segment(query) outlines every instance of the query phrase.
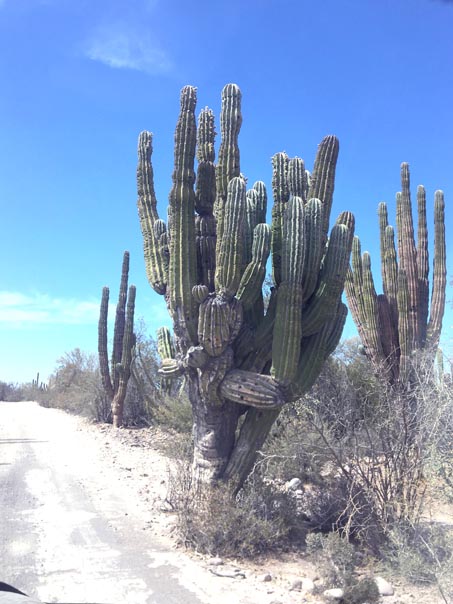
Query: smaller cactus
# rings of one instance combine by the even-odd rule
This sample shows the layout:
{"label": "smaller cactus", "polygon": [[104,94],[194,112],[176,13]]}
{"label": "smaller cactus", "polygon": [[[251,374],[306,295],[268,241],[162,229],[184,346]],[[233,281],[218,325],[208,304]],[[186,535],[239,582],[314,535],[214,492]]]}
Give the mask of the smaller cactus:
{"label": "smaller cactus", "polygon": [[[175,351],[170,331],[168,328],[163,326],[157,329],[157,350],[162,362],[162,367],[168,372],[174,366],[175,360]],[[161,389],[164,394],[171,394],[173,381],[167,377],[165,377],[165,370],[161,377]]]}
{"label": "smaller cactus", "polygon": [[111,362],[109,366],[107,341],[108,337],[107,327],[109,296],[109,287],[103,287],[98,330],[98,345],[99,363],[102,382],[106,395],[111,404],[114,428],[123,426],[124,404],[127,391],[127,385],[131,374],[132,352],[135,345],[134,319],[136,288],[133,284],[128,288],[129,252],[125,251],[123,260],[119,296],[116,311],[114,330],[113,347]]}
{"label": "smaller cactus", "polygon": [[434,203],[434,251],[431,302],[429,306],[428,257],[428,233],[426,219],[426,195],[423,186],[417,188],[418,225],[416,246],[412,212],[408,164],[402,163],[401,168],[402,191],[396,195],[397,211],[397,245],[395,245],[394,229],[389,224],[386,204],[381,202],[378,208],[380,235],[382,280],[384,293],[378,296],[374,286],[370,255],[365,251],[362,256],[359,238],[354,239],[352,251],[352,266],[346,280],[346,293],[349,306],[367,355],[377,370],[386,374],[391,384],[406,386],[411,383],[411,368],[413,355],[416,350],[425,350],[434,359],[440,336],[445,305],[446,271],[446,257],[444,199],[442,191],[436,191]]}

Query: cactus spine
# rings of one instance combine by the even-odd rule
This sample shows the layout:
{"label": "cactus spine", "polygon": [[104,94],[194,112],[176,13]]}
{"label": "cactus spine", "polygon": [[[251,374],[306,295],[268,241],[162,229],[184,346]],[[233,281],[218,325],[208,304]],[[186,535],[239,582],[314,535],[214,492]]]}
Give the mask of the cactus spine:
{"label": "cactus spine", "polygon": [[[175,166],[166,230],[158,216],[151,163],[152,135],[146,131],[139,136],[138,201],[148,279],[156,292],[164,294],[174,325],[175,356],[163,360],[160,372],[166,379],[184,374],[186,387],[194,412],[194,477],[196,485],[221,479],[230,481],[238,489],[251,468],[256,454],[284,403],[295,400],[313,384],[325,360],[335,347],[340,337],[346,314],[341,296],[352,244],[354,221],[350,213],[341,214],[328,239],[338,141],[334,136],[327,136],[319,146],[312,177],[306,170],[303,160],[280,153],[274,155],[272,185],[274,200],[271,225],[266,224],[267,192],[263,181],[257,181],[249,191],[240,171],[238,137],[242,121],[240,89],[229,83],[223,90],[220,120],[221,142],[216,166],[214,150],[215,127],[212,111],[206,108],[201,111],[197,129],[195,123],[196,89],[186,86],[181,93],[181,109],[175,136]],[[274,286],[266,313],[264,309],[262,289],[268,257],[272,253]],[[194,182],[194,157],[198,162],[196,188]],[[239,417],[245,415],[239,435],[237,429]]]}
{"label": "cactus spine", "polygon": [[383,202],[378,206],[383,294],[376,295],[371,268],[371,260],[367,251],[361,257],[360,242],[355,238],[352,254],[352,266],[346,281],[346,292],[349,306],[367,355],[379,372],[383,370],[392,384],[407,385],[410,380],[411,358],[416,350],[426,350],[434,357],[439,342],[445,305],[446,271],[446,257],[444,199],[442,191],[436,191],[434,205],[434,250],[431,304],[429,309],[428,252],[428,233],[426,215],[426,192],[421,185],[417,190],[418,224],[416,245],[412,213],[409,166],[405,162],[401,166],[402,191],[396,195],[397,247],[395,241],[393,228],[388,223],[387,205]]}
{"label": "cactus spine", "polygon": [[133,284],[128,288],[129,252],[125,251],[123,258],[122,269],[118,302],[116,308],[112,356],[109,368],[108,349],[107,343],[108,339],[107,321],[108,317],[109,287],[103,287],[98,328],[98,349],[101,377],[105,393],[111,404],[114,427],[121,427],[123,423],[124,406],[127,390],[127,385],[131,374],[132,352],[135,345],[134,324],[134,319],[136,288]]}

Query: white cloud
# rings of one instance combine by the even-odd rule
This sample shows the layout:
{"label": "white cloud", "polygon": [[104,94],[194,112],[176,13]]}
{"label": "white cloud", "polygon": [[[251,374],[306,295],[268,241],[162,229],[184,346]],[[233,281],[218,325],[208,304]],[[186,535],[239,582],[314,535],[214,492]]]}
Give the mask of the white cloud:
{"label": "white cloud", "polygon": [[139,31],[134,28],[128,28],[124,25],[116,26],[112,25],[108,27],[101,27],[95,31],[85,45],[84,53],[89,59],[103,63],[113,68],[137,70],[152,74],[164,73],[172,70],[172,63],[166,53],[152,39],[149,33]]}
{"label": "white cloud", "polygon": [[66,298],[53,298],[46,294],[36,293],[32,295],[28,295],[18,292],[0,291],[0,325],[14,327],[34,326],[54,324],[67,324],[78,325],[96,323],[99,317],[100,301],[88,301]]}

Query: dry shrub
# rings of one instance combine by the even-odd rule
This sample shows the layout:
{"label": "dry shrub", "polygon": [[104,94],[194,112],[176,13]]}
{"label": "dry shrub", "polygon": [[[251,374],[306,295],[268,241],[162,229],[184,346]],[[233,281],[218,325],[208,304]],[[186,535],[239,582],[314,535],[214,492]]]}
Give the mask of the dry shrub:
{"label": "dry shrub", "polygon": [[177,525],[181,542],[186,546],[205,554],[239,558],[251,558],[270,551],[281,551],[287,549],[289,544],[302,537],[297,528],[297,514],[293,502],[284,494],[277,491],[270,485],[264,484],[255,477],[248,481],[235,498],[226,485],[220,484],[196,493],[192,488],[191,465],[190,458],[177,460],[169,481],[168,501],[177,514],[178,521]]}
{"label": "dry shrub", "polygon": [[181,434],[191,434],[193,425],[193,421],[192,408],[187,396],[184,392],[180,392],[174,396],[162,395],[159,405],[154,409],[154,421],[163,428],[171,430]]}
{"label": "dry shrub", "polygon": [[306,540],[307,551],[313,558],[320,573],[328,587],[345,587],[354,583],[354,572],[359,561],[355,548],[346,537],[337,531],[324,535],[318,532],[307,535]]}

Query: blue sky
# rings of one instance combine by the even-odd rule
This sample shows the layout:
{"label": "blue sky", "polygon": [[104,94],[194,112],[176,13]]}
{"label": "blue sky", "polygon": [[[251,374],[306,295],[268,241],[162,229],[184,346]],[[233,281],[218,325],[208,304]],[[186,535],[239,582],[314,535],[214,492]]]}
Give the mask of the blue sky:
{"label": "blue sky", "polygon": [[[413,186],[425,184],[431,209],[435,189],[446,191],[448,275],[452,277],[453,121],[453,2],[444,0],[232,0],[228,1],[118,0],[0,0],[0,197],[1,219],[0,252],[0,380],[29,382],[39,370],[43,379],[53,370],[58,356],[76,347],[95,352],[97,345],[97,320],[102,286],[108,285],[116,298],[123,250],[131,252],[130,282],[137,284],[137,315],[143,317],[151,330],[169,321],[163,300],[153,292],[146,281],[136,206],[136,145],[139,132],[145,128],[154,132],[154,165],[160,214],[165,217],[173,157],[173,134],[179,107],[179,90],[185,83],[198,86],[198,107],[211,106],[218,117],[220,90],[228,81],[238,83],[243,93],[243,124],[240,137],[241,169],[251,182],[260,179],[271,185],[271,155],[280,150],[303,157],[311,168],[317,144],[325,134],[337,134],[341,143],[332,218],[345,208],[354,212],[363,249],[371,251],[376,279],[379,275],[377,205],[382,200],[388,201],[393,224],[395,192],[399,190],[399,167],[402,160],[410,163]],[[450,308],[444,320],[444,348],[451,342],[453,320]],[[350,321],[344,335],[355,334]]]}

